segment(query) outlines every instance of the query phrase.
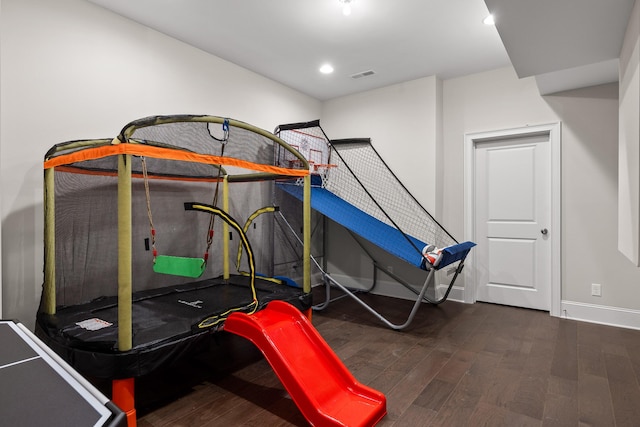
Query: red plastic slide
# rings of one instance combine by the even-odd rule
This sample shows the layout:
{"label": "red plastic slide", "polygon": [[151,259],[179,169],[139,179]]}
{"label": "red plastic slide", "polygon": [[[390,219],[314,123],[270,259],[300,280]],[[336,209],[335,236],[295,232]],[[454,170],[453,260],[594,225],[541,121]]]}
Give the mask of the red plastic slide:
{"label": "red plastic slide", "polygon": [[262,310],[252,315],[241,313],[234,313],[229,316],[224,325],[225,330],[249,339],[261,350],[288,392],[302,413],[313,426],[374,426],[386,415],[386,399],[383,394],[358,382],[303,314],[293,306],[283,301],[272,301]]}

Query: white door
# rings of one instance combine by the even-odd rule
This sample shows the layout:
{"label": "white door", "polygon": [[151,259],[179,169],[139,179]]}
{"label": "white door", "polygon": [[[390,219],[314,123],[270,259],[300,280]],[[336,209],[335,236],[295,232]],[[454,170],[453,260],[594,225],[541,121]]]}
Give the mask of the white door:
{"label": "white door", "polygon": [[552,260],[551,235],[555,232],[551,228],[551,177],[550,134],[545,132],[534,134],[516,134],[505,137],[475,141],[474,148],[475,239],[478,245],[475,249],[476,299],[481,301],[550,311],[551,306]]}

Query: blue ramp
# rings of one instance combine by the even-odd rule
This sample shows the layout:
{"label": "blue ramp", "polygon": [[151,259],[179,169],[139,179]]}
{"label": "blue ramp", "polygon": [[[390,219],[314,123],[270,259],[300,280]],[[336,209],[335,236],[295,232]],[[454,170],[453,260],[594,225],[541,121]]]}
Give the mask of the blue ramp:
{"label": "blue ramp", "polygon": [[[416,238],[404,234],[396,228],[389,225],[373,217],[325,189],[318,187],[311,187],[311,207],[315,210],[343,226],[354,233],[395,256],[419,268],[422,260],[421,250],[427,245]],[[285,184],[279,184],[278,187],[300,200],[303,201],[303,188],[297,185]]]}

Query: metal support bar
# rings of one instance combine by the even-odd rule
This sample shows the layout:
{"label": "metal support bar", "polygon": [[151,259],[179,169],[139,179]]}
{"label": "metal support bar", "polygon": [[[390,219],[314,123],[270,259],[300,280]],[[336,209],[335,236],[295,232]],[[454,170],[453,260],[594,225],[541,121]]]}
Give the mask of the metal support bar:
{"label": "metal support bar", "polygon": [[374,309],[359,298],[352,292],[328,274],[326,276],[327,280],[328,280],[339,288],[369,312],[375,316],[379,320],[389,327],[395,330],[402,330],[409,326],[413,320],[421,303],[428,286],[428,284],[432,277],[435,270],[432,269],[424,283],[418,296],[405,322],[401,324],[397,324],[392,322],[387,319]]}
{"label": "metal support bar", "polygon": [[[349,231],[353,238],[371,260],[373,264],[373,282],[370,288],[366,289],[356,289],[347,287],[340,283],[324,270],[311,254],[310,258],[322,274],[325,288],[325,301],[317,305],[312,308],[319,311],[327,308],[330,303],[343,298],[347,296],[353,299],[366,310],[387,326],[395,330],[401,330],[407,328],[412,322],[421,303],[425,302],[437,305],[446,300],[459,274],[462,270],[466,255],[460,260],[454,276],[450,282],[443,297],[438,299],[431,299],[426,294],[428,287],[434,276],[436,269],[432,268],[419,291],[397,275],[380,266],[371,254],[351,231]],[[407,318],[404,323],[393,323],[357,296],[358,293],[369,293],[374,289],[377,283],[377,270],[381,271],[418,296]],[[280,210],[278,213],[293,235],[301,245],[302,242]],[[330,293],[332,284],[341,290],[344,294],[338,297],[332,299]]]}
{"label": "metal support bar", "polygon": [[[405,322],[400,324],[393,323],[369,305],[360,299],[353,290],[346,287],[340,283],[329,274],[323,271],[326,289],[326,301],[322,304],[321,309],[326,308],[330,302],[338,299],[329,300],[331,283],[336,286],[345,293],[345,295],[350,297],[386,325],[395,330],[400,330],[404,329],[410,325],[415,317],[420,304],[426,302],[437,305],[445,301],[447,298],[459,273],[462,271],[464,260],[462,258],[454,276],[448,285],[447,290],[442,298],[435,300],[431,300],[426,296],[426,292],[436,270],[431,269],[419,292],[402,280],[397,281],[418,295],[413,306]],[[376,267],[383,271],[380,267]]]}

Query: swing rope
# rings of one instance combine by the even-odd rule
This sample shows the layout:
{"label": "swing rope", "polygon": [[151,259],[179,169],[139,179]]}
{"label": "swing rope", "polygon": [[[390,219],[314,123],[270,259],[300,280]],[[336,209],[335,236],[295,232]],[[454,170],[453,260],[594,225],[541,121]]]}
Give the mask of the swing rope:
{"label": "swing rope", "polygon": [[154,265],[157,257],[157,252],[155,244],[155,239],[156,231],[153,222],[151,206],[150,194],[148,178],[148,172],[145,158],[141,156],[140,158],[141,160],[143,179],[145,191],[146,199],[147,214],[149,222],[150,228],[151,240],[151,244],[153,259]]}
{"label": "swing rope", "polygon": [[[154,272],[177,275],[196,278],[201,276],[206,268],[209,256],[209,252],[212,245],[214,235],[215,215],[211,215],[207,232],[206,247],[203,258],[194,258],[159,255],[156,246],[156,231],[153,222],[149,184],[148,170],[145,157],[140,156],[146,199],[146,206],[150,229]],[[212,135],[213,138],[221,143],[220,157],[224,156],[224,150],[229,138],[229,126],[228,119],[224,119],[223,130],[224,134],[222,139],[217,138]],[[215,208],[217,205],[220,181],[223,179],[223,170],[222,165],[213,165],[217,170],[216,184],[212,204]]]}
{"label": "swing rope", "polygon": [[[215,221],[216,215],[211,215],[210,217],[209,226],[207,234],[207,242],[204,257],[204,262],[207,263],[209,255],[209,251],[213,242]],[[223,134],[223,138],[220,139],[210,134],[212,138],[220,142],[221,146],[220,157],[224,157],[224,151],[229,138],[229,123],[228,119],[224,119],[222,126]],[[222,166],[218,164],[218,172],[212,205],[212,206],[217,207],[219,187],[222,176]]]}

